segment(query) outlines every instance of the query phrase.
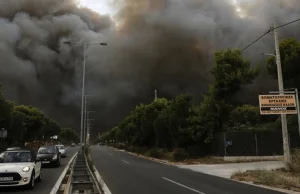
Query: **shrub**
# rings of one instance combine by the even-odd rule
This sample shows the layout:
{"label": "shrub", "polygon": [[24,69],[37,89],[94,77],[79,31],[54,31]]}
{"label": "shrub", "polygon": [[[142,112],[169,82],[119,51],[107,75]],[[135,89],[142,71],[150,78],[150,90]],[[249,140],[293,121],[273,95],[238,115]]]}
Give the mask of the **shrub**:
{"label": "shrub", "polygon": [[188,147],[187,152],[189,157],[192,158],[196,158],[200,156],[204,156],[205,155],[204,151],[202,147],[198,145],[195,145]]}
{"label": "shrub", "polygon": [[149,150],[146,155],[151,157],[158,158],[162,158],[164,156],[165,152],[163,149],[156,148],[152,148],[154,149]]}
{"label": "shrub", "polygon": [[172,158],[174,161],[178,161],[185,160],[188,156],[187,151],[186,153],[185,149],[180,148],[176,148],[172,153]]}
{"label": "shrub", "polygon": [[126,151],[131,152],[136,152],[136,148],[132,145],[130,145],[126,147]]}
{"label": "shrub", "polygon": [[143,154],[148,153],[146,152],[150,149],[146,147],[136,147],[136,153],[141,154]]}

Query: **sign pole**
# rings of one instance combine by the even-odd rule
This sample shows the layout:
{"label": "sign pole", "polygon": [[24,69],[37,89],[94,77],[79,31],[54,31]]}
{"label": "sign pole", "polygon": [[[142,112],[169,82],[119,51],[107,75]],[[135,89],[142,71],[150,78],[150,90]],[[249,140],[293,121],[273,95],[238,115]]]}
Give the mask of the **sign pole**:
{"label": "sign pole", "polygon": [[[284,95],[284,88],[282,72],[281,59],[279,45],[278,32],[277,34],[276,25],[274,21],[274,26],[273,30],[275,42],[276,59],[278,78],[278,83],[280,94],[280,95]],[[290,161],[290,153],[288,136],[287,121],[286,114],[281,114],[282,133],[283,141],[284,160],[286,169],[290,168],[289,167]]]}

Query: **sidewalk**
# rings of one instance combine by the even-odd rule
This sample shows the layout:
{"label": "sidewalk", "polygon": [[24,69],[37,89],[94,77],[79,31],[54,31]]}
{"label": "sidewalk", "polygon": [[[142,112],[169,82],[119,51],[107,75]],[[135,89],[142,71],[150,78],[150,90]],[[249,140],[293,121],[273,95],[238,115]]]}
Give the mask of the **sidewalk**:
{"label": "sidewalk", "polygon": [[284,163],[281,161],[263,161],[261,162],[241,163],[220,164],[212,165],[205,165],[201,164],[197,165],[175,165],[180,168],[189,169],[195,171],[217,176],[225,178],[230,178],[233,173],[238,171],[242,171],[243,172],[249,170],[255,170],[260,169],[269,170],[273,169],[282,168],[284,167]]}

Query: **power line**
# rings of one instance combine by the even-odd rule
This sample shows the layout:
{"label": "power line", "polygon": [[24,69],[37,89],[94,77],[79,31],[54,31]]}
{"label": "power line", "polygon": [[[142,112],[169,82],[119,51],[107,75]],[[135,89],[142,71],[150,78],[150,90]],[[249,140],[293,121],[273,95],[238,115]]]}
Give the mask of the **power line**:
{"label": "power line", "polygon": [[296,22],[300,21],[300,17],[299,19],[297,19],[293,21],[287,23],[279,26],[275,28],[272,27],[266,32],[258,38],[243,49],[240,51],[242,52],[244,51],[251,46],[257,42],[261,39],[266,35],[270,33],[272,31],[276,29],[278,29],[286,26]]}

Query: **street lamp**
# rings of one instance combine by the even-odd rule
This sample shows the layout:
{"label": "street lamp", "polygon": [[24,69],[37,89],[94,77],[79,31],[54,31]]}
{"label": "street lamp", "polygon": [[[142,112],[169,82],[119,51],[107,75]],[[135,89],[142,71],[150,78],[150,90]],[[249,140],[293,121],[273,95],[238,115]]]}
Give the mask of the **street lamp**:
{"label": "street lamp", "polygon": [[63,41],[63,44],[73,45],[74,44],[79,44],[84,46],[83,55],[84,55],[83,66],[83,70],[82,75],[83,73],[82,82],[82,92],[81,99],[82,97],[81,108],[81,121],[80,138],[80,154],[82,151],[83,136],[84,112],[84,104],[85,86],[85,78],[86,60],[86,50],[89,45],[96,45],[107,46],[108,44],[104,42],[100,42],[84,43],[68,41]]}

